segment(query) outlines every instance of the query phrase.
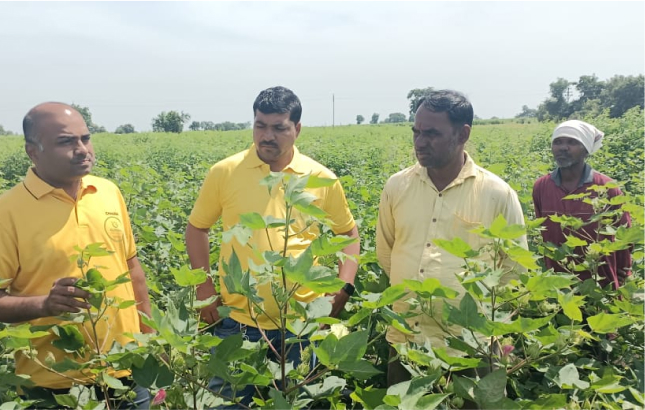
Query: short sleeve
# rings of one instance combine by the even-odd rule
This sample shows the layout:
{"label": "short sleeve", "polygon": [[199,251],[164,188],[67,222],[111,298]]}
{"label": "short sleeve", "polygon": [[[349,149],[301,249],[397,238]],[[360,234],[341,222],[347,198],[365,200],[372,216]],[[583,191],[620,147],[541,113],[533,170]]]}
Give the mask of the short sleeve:
{"label": "short sleeve", "polygon": [[200,229],[209,229],[220,217],[222,212],[221,197],[220,192],[223,179],[222,170],[215,165],[209,171],[202,185],[196,201],[189,217],[190,224]]}
{"label": "short sleeve", "polygon": [[332,222],[331,228],[335,234],[340,234],[348,232],[355,226],[355,222],[348,205],[346,197],[340,181],[338,180],[327,190],[327,196],[324,201],[325,205],[324,210],[329,216]]}

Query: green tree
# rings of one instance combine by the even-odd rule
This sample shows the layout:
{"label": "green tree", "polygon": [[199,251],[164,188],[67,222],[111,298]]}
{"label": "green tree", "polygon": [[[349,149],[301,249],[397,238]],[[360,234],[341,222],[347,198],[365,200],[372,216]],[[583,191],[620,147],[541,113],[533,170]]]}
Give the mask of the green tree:
{"label": "green tree", "polygon": [[538,110],[529,108],[527,105],[523,105],[522,108],[522,112],[516,115],[515,118],[535,118],[537,115],[537,111]]}
{"label": "green tree", "polygon": [[95,124],[92,119],[92,115],[88,107],[84,107],[73,103],[70,105],[79,112],[83,118],[91,134],[106,132],[105,127]]}
{"label": "green tree", "polygon": [[192,131],[197,131],[201,129],[201,123],[197,121],[193,121],[189,126],[189,129]]}
{"label": "green tree", "polygon": [[214,122],[210,121],[201,121],[200,124],[201,129],[206,130],[216,130],[216,126]]}
{"label": "green tree", "polygon": [[631,108],[639,106],[642,110],[644,106],[644,100],[645,84],[643,75],[635,76],[629,76],[617,75],[606,81],[604,90],[601,94],[600,99],[603,104],[604,108],[609,108],[610,117],[615,118],[622,116],[627,111]]}
{"label": "green tree", "polygon": [[171,111],[168,112],[161,112],[158,116],[154,118],[152,123],[153,131],[158,132],[168,132],[179,133],[183,131],[183,124],[190,120],[190,115],[183,112]]}
{"label": "green tree", "polygon": [[571,91],[570,86],[574,84],[563,78],[558,78],[556,81],[550,84],[550,97],[545,100],[538,108],[537,116],[540,121],[547,120],[558,120],[569,117],[572,112],[572,108],[569,100]]}
{"label": "green tree", "polygon": [[362,124],[365,120],[365,118],[361,115],[360,114],[356,116],[356,122],[358,125]]}
{"label": "green tree", "polygon": [[1,124],[0,126],[0,135],[14,135],[14,133],[13,132],[9,130],[5,130]]}
{"label": "green tree", "polygon": [[391,113],[388,118],[383,121],[386,123],[399,123],[406,122],[407,119],[404,113]]}
{"label": "green tree", "polygon": [[125,125],[120,125],[120,126],[116,128],[115,133],[118,134],[127,134],[134,133],[136,132],[134,126],[131,124],[123,124]]}
{"label": "green tree", "polygon": [[373,113],[371,119],[370,124],[377,124],[379,119],[379,114],[377,113]]}
{"label": "green tree", "polygon": [[421,98],[428,94],[430,92],[434,90],[433,87],[428,87],[426,88],[418,88],[410,90],[407,95],[407,99],[409,100],[409,106],[410,122],[414,122],[414,115],[416,111],[418,105]]}

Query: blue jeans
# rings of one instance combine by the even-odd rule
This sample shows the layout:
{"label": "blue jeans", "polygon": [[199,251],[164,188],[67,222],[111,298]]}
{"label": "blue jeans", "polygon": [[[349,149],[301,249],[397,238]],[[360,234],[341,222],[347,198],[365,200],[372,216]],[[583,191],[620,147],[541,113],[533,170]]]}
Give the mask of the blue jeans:
{"label": "blue jeans", "polygon": [[[225,318],[219,325],[214,328],[213,333],[216,336],[223,339],[241,332],[244,339],[252,342],[256,342],[263,338],[258,328],[244,325],[230,318]],[[208,388],[228,398],[239,397],[241,403],[247,406],[252,402],[252,397],[256,391],[254,385],[249,385],[240,390],[233,392],[232,386],[219,377],[214,377],[210,380]],[[305,347],[309,345],[309,340],[290,345],[287,355],[286,362],[293,362],[294,368],[301,363],[301,352]],[[277,330],[264,330],[264,332],[276,351],[280,352],[282,339],[281,331]],[[277,362],[277,359],[273,351],[269,350],[266,357]],[[297,336],[287,330],[286,337],[287,339],[296,337]],[[239,407],[233,405],[221,408],[225,409],[235,409]],[[215,354],[217,347],[211,348],[211,354]]]}
{"label": "blue jeans", "polygon": [[[41,387],[23,388],[23,394],[20,396],[24,399],[37,400],[35,404],[28,409],[34,409],[53,408],[60,409],[61,407],[56,401],[54,395],[69,394],[69,389],[50,389]],[[110,404],[112,409],[128,410],[149,409],[151,404],[150,392],[146,388],[136,385],[131,380],[125,379],[120,379],[124,385],[129,386],[136,394],[135,398],[130,401],[110,400]],[[92,387],[95,391],[98,402],[105,400],[102,390],[93,385]],[[110,388],[107,393],[111,397],[115,395],[115,391]]]}

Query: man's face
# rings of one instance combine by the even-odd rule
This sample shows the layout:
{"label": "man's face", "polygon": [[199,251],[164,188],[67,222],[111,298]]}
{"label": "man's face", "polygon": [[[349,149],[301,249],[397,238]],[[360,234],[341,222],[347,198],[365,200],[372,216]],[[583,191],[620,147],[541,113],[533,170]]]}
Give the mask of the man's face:
{"label": "man's face", "polygon": [[[415,116],[415,122],[413,128],[413,139],[416,156],[421,166],[431,169],[441,169],[454,160],[457,155],[460,155],[459,147],[463,145],[466,141],[463,137],[460,129],[455,129],[450,121],[447,112],[438,113],[430,111],[422,106],[417,112]],[[462,127],[469,127],[465,125]]]}
{"label": "man's face", "polygon": [[35,128],[35,135],[40,147],[36,144],[30,143],[26,145],[27,152],[34,164],[39,177],[54,187],[63,187],[77,182],[84,176],[90,173],[94,164],[95,156],[92,144],[90,140],[90,133],[81,115],[76,111],[64,105],[58,104],[54,104],[43,107]]}
{"label": "man's face", "polygon": [[294,143],[298,136],[301,128],[301,123],[295,124],[289,119],[290,113],[276,114],[265,114],[260,111],[256,110],[253,127],[253,138],[256,148],[258,156],[262,161],[270,165],[272,171],[280,171],[287,166],[292,157]]}
{"label": "man's face", "polygon": [[575,139],[567,137],[557,137],[552,143],[552,153],[559,168],[568,168],[583,163],[588,155],[586,149],[582,143]]}

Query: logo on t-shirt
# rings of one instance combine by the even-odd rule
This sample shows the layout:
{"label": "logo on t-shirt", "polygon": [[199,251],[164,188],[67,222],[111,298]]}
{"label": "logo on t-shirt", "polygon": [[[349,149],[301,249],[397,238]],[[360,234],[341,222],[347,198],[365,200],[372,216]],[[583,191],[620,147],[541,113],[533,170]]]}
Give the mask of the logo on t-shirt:
{"label": "logo on t-shirt", "polygon": [[122,223],[118,217],[114,216],[109,216],[104,223],[104,228],[106,233],[109,238],[116,242],[120,242],[123,241],[123,237],[124,233]]}

